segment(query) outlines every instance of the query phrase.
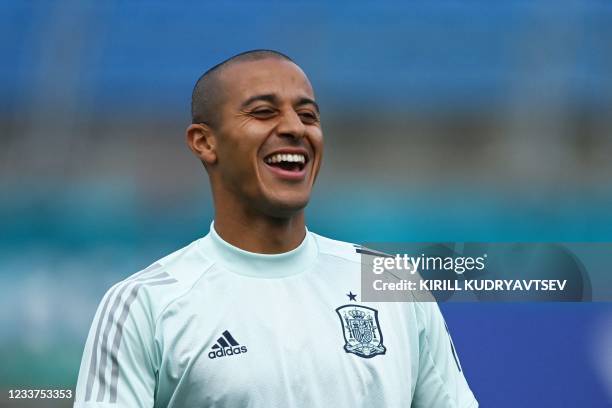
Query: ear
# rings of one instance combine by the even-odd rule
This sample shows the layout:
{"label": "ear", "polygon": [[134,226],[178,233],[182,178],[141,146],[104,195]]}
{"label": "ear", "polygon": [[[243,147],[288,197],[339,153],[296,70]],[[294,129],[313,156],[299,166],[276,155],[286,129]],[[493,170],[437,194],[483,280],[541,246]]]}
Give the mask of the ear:
{"label": "ear", "polygon": [[205,124],[191,124],[186,131],[186,140],[189,147],[197,157],[198,156],[205,166],[208,166],[216,163],[217,159],[216,146],[216,139],[211,128]]}

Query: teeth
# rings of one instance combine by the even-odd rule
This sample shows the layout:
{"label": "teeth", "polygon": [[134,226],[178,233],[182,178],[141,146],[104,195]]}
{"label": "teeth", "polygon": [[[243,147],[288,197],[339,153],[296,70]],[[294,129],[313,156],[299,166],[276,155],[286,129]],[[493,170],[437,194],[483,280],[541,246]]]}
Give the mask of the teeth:
{"label": "teeth", "polygon": [[305,156],[301,154],[275,154],[275,155],[267,157],[264,161],[269,164],[273,163],[286,162],[296,162],[304,164],[305,162]]}

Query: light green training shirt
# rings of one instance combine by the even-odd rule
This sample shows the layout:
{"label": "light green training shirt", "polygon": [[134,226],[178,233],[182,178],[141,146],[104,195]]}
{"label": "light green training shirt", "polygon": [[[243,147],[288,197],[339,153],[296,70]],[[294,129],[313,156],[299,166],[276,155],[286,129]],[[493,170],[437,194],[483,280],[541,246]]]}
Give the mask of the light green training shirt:
{"label": "light green training shirt", "polygon": [[227,243],[215,232],[213,223],[209,234],[112,287],[103,298],[95,315],[82,358],[74,406],[78,408],[199,407],[331,407],[335,408],[382,407],[478,407],[477,403],[466,382],[437,304],[410,302],[365,303],[360,300],[361,256],[354,245],[329,239],[309,232],[299,247],[287,253],[268,255],[246,252]]}

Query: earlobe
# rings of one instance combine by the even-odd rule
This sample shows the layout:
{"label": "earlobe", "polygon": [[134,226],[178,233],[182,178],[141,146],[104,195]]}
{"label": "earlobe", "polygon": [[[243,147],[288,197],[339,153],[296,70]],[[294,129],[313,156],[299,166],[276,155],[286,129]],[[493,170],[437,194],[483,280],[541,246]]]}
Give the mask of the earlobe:
{"label": "earlobe", "polygon": [[216,145],[216,139],[211,128],[205,124],[192,124],[187,128],[186,135],[186,140],[189,147],[195,155],[199,157],[206,165],[211,165],[217,162]]}

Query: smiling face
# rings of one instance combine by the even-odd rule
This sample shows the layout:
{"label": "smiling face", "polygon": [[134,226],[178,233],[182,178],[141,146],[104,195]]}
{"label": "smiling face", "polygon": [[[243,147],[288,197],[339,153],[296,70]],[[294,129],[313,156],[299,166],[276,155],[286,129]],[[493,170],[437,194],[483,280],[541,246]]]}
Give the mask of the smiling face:
{"label": "smiling face", "polygon": [[[290,217],[303,209],[307,203],[320,166],[323,150],[323,139],[318,110],[311,85],[302,70],[292,62],[277,58],[266,58],[261,60],[237,62],[223,69],[219,74],[222,91],[218,125],[210,131],[209,142],[212,146],[210,154],[200,155],[208,169],[216,201],[217,206],[229,205],[239,203],[248,210],[274,217]],[[232,204],[226,200],[235,200]]]}

